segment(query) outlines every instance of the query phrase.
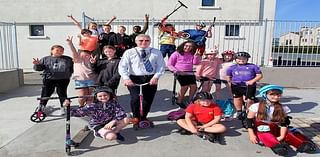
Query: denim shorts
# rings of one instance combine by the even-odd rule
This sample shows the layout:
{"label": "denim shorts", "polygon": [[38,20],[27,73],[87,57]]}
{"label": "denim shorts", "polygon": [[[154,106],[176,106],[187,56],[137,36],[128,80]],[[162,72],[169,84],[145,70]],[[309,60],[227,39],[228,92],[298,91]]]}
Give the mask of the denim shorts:
{"label": "denim shorts", "polygon": [[92,80],[75,80],[75,89],[89,88],[89,87],[94,85],[94,81]]}

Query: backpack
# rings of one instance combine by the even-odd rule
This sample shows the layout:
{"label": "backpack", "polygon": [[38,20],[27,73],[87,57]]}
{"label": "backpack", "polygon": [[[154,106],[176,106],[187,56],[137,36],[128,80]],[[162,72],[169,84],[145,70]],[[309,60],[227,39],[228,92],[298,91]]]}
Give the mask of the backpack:
{"label": "backpack", "polygon": [[224,117],[231,117],[233,115],[234,111],[235,111],[233,102],[230,99],[224,100],[217,99],[216,102],[220,107],[224,114]]}
{"label": "backpack", "polygon": [[185,115],[185,111],[182,109],[178,109],[180,110],[170,112],[167,116],[167,119],[170,120],[177,120],[183,118]]}

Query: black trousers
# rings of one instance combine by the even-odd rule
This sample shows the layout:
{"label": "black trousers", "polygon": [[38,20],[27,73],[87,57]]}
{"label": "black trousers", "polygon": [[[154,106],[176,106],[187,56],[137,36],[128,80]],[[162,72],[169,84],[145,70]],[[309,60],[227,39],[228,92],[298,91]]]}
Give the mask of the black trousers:
{"label": "black trousers", "polygon": [[[41,97],[50,97],[52,95],[56,87],[56,91],[59,97],[60,103],[61,108],[63,105],[64,100],[67,98],[67,88],[69,84],[70,80],[70,79],[53,80],[47,79],[43,79],[43,84],[41,93]],[[45,106],[47,104],[48,100],[41,100],[40,103],[41,104]]]}
{"label": "black trousers", "polygon": [[[146,85],[142,87],[143,99],[143,115],[140,115],[140,100],[139,95],[140,91],[139,86],[134,86],[128,87],[128,89],[130,93],[131,99],[130,103],[132,112],[133,113],[133,117],[138,118],[142,119],[140,120],[145,120],[147,116],[150,111],[153,100],[157,90],[157,85]],[[154,75],[139,76],[135,76],[131,75],[130,78],[133,82],[137,84],[141,84],[149,82],[153,76]]]}

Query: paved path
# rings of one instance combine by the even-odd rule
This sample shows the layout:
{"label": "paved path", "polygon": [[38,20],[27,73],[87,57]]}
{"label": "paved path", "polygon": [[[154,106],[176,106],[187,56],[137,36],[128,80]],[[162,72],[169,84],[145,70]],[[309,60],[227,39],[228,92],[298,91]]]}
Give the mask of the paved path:
{"label": "paved path", "polygon": [[[150,115],[150,119],[155,121],[155,128],[137,131],[133,130],[131,125],[125,128],[122,133],[126,137],[126,141],[119,143],[115,141],[109,142],[89,135],[82,145],[77,149],[72,150],[74,156],[103,156],[126,157],[147,157],[151,156],[160,157],[164,156],[169,157],[178,157],[176,156],[191,157],[197,156],[206,157],[218,156],[231,157],[254,157],[258,156],[269,157],[275,156],[271,150],[267,148],[252,144],[249,142],[247,133],[241,129],[239,121],[223,122],[229,129],[225,134],[226,145],[214,144],[192,135],[188,136],[184,136],[174,132],[178,129],[175,123],[167,120],[166,117],[167,113],[176,109],[176,106],[171,105],[172,87],[172,75],[168,73],[160,79],[160,85]],[[64,147],[65,121],[63,117],[57,116],[57,112],[59,105],[57,101],[49,101],[48,110],[49,115],[44,122],[37,124],[32,123],[29,118],[35,108],[37,103],[36,99],[39,95],[41,87],[41,80],[38,74],[26,74],[26,85],[20,88],[4,93],[0,93],[0,157],[56,157],[65,156]],[[320,94],[320,89],[286,89],[284,96],[283,103],[288,105],[292,111],[290,115],[294,117],[294,125],[299,127],[307,133],[313,140],[319,144],[319,118],[320,111],[319,107],[320,101],[318,97]],[[124,107],[126,111],[130,111],[128,102],[129,98],[128,92],[126,88],[120,85],[118,92],[120,102]],[[76,118],[71,118],[71,132],[73,135],[87,123],[86,119]],[[293,149],[288,156],[319,156],[319,153],[311,155],[302,153],[296,153]],[[70,96],[76,95],[72,81],[68,90]]]}

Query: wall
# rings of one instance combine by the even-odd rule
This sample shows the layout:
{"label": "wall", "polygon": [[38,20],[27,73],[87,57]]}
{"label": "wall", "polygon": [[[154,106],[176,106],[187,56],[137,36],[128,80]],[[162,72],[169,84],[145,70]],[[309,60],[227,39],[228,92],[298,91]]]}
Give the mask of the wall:
{"label": "wall", "polygon": [[263,76],[263,78],[260,82],[264,83],[275,84],[281,85],[287,87],[308,88],[319,88],[320,86],[320,80],[319,82],[320,74],[320,68],[304,67],[297,67],[299,68],[291,67],[273,67],[269,68],[262,68]]}
{"label": "wall", "polygon": [[16,88],[23,85],[24,83],[23,70],[21,69],[16,69],[18,70],[14,70],[0,71],[0,80],[1,84],[0,89],[0,93]]}

